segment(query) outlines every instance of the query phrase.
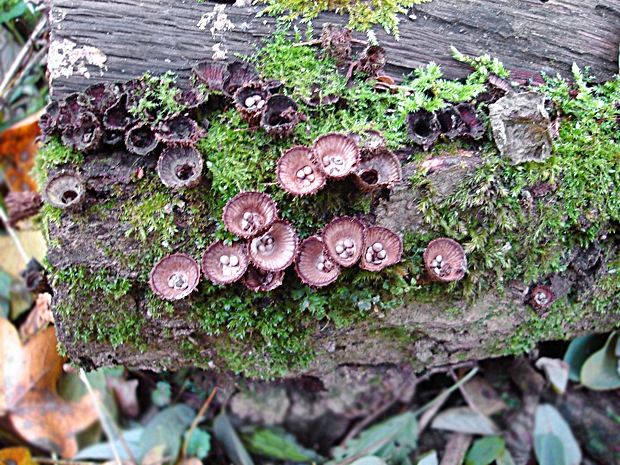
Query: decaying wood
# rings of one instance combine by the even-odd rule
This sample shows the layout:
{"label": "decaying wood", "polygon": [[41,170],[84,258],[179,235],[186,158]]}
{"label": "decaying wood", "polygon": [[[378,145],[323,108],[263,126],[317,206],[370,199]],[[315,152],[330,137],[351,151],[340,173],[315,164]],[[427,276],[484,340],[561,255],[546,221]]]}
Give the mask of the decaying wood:
{"label": "decaying wood", "polygon": [[[526,72],[569,75],[571,65],[588,66],[599,80],[608,80],[618,72],[618,39],[620,35],[620,6],[614,1],[578,0],[524,0],[516,2],[508,0],[436,0],[410,9],[407,16],[401,16],[399,41],[388,35],[377,25],[374,30],[379,41],[389,52],[387,72],[397,78],[412,69],[432,61],[440,64],[447,78],[465,77],[468,67],[451,58],[450,45],[455,46],[463,53],[475,56],[487,53],[503,62],[507,68]],[[141,75],[146,71],[160,75],[170,70],[185,78],[197,62],[211,59],[218,50],[231,59],[237,54],[251,55],[263,39],[271,35],[277,28],[276,19],[256,16],[263,7],[255,6],[241,8],[212,2],[147,1],[52,0],[51,20],[54,43],[59,44],[66,40],[73,42],[77,51],[85,46],[99,50],[106,58],[103,68],[89,64],[87,58],[75,61],[73,72],[66,66],[60,66],[62,75],[52,80],[52,91],[56,98],[70,91],[79,90],[92,81],[122,81]],[[348,18],[335,14],[323,14],[313,21],[317,32],[324,22],[345,24]],[[88,71],[89,79],[78,71],[82,65]],[[204,30],[198,25],[204,17]]]}
{"label": "decaying wood", "polygon": [[[277,29],[275,19],[255,17],[260,7],[240,8],[207,2],[149,1],[52,0],[51,22],[53,29],[50,63],[53,97],[59,98],[99,81],[124,81],[149,71],[157,76],[171,70],[186,79],[195,64],[225,52],[229,60],[239,53],[251,54],[258,43]],[[488,53],[500,59],[509,68],[528,72],[569,75],[572,62],[588,67],[601,80],[609,79],[618,69],[618,39],[620,35],[620,8],[614,2],[572,1],[438,0],[411,9],[411,19],[403,15],[400,27],[400,43],[375,27],[379,42],[389,51],[387,72],[395,76],[431,61],[439,62],[447,78],[464,77],[468,67],[451,59],[450,44],[469,55]],[[400,364],[406,361],[416,368],[434,366],[485,357],[496,343],[500,354],[503,341],[510,337],[531,311],[525,301],[528,287],[507,283],[505,296],[490,291],[473,302],[463,301],[419,302],[376,316],[382,329],[396,329],[400,335],[412,335],[409,346],[366,323],[342,329],[317,325],[312,343],[318,356],[306,373],[322,375],[344,364]],[[143,352],[127,345],[114,348],[109,343],[75,341],[70,321],[59,321],[58,334],[71,356],[81,364],[93,366],[120,363],[135,367],[174,368],[193,363],[173,341],[187,339],[202,349],[201,360],[219,360],[213,339],[195,334],[199,324],[188,321],[189,308],[182,308],[172,316],[156,319],[148,317],[141,329],[149,349]],[[57,269],[80,264],[94,269],[105,268],[125,277],[136,278],[136,272],[105,252],[101,244],[114,244],[115,249],[129,253],[139,251],[141,243],[124,235],[127,225],[120,222],[120,211],[114,209],[102,217],[75,220],[68,214],[62,214],[60,225],[50,224],[50,235],[60,247],[50,247],[48,261]],[[410,183],[395,187],[389,200],[377,210],[377,222],[400,231],[424,227]],[[131,191],[130,180],[136,169],[132,159],[115,162],[111,157],[90,157],[81,168],[92,191],[101,194],[118,184]],[[474,157],[437,171],[430,179],[439,196],[444,198],[475,168],[477,161]],[[601,329],[613,326],[615,317],[609,313],[567,325],[565,332],[578,333],[593,328]],[[127,312],[147,312],[139,298],[130,295],[116,303]],[[323,13],[314,24],[329,22],[344,24],[347,18]],[[555,277],[569,288],[581,280],[569,272]],[[70,295],[67,286],[55,287],[55,306]],[[85,312],[118,311],[110,308],[93,308],[93,302],[84,302]],[[566,260],[578,260],[582,252],[574,251]],[[458,309],[457,315],[446,313],[447,308]],[[605,270],[586,270],[594,275]],[[205,29],[198,27],[203,18]]]}

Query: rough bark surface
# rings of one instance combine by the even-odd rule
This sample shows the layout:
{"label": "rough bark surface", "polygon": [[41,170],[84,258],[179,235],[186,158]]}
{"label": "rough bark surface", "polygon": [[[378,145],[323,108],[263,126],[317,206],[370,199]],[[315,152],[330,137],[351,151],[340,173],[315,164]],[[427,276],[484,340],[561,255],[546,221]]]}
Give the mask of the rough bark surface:
{"label": "rough bark surface", "polygon": [[[451,44],[467,55],[489,53],[503,61],[507,67],[533,73],[568,74],[573,61],[588,67],[601,80],[609,79],[618,69],[617,41],[620,34],[620,10],[613,2],[577,1],[481,1],[439,0],[411,9],[416,19],[401,18],[400,43],[377,29],[378,39],[389,52],[389,72],[394,76],[433,60],[441,64],[446,78],[463,77],[468,69],[452,60],[449,48]],[[236,53],[251,54],[254,46],[274,31],[277,25],[272,18],[256,18],[259,7],[240,8],[205,2],[80,1],[52,0],[53,41],[66,51],[89,47],[74,60],[59,60],[52,67],[52,94],[58,99],[93,82],[127,80],[149,71],[156,75],[171,70],[186,78],[193,64],[212,57],[215,44],[232,59]],[[374,365],[410,363],[417,369],[485,357],[502,351],[502,342],[514,333],[531,309],[526,304],[527,287],[516,283],[508,285],[506,296],[490,292],[471,302],[450,300],[411,304],[386,314],[377,314],[378,321],[338,330],[317,325],[313,343],[317,358],[304,373],[323,375],[344,364]],[[200,358],[218,364],[217,340],[196,336],[196,325],[184,318],[191,309],[179,306],[173,316],[155,319],[149,316],[137,292],[116,302],[126,312],[147,313],[147,324],[140,328],[149,348],[142,352],[127,344],[115,348],[109,343],[77,341],[71,329],[75,322],[57,315],[59,338],[73,358],[86,365],[97,366],[115,364],[159,369],[180,367],[197,361],[186,357],[176,342],[188,338],[198,347],[203,347]],[[62,213],[60,223],[50,223],[50,236],[55,245],[50,247],[48,261],[58,269],[80,264],[92,269],[105,268],[122,277],[136,278],[136,272],[103,250],[109,246],[120,252],[135,252],[141,245],[124,234],[128,225],[120,222],[120,212],[112,208],[106,215],[83,218]],[[130,199],[134,188],[129,181],[137,166],[128,156],[121,164],[112,157],[89,156],[81,169],[95,198],[120,187]],[[401,231],[425,228],[421,216],[415,206],[417,198],[408,181],[395,187],[389,199],[377,208],[377,223]],[[588,251],[567,251],[567,263],[573,263],[566,272],[553,278],[567,291],[573,286],[585,286],[586,276],[593,281],[605,271],[598,257],[590,265]],[[445,198],[462,180],[471,175],[481,160],[471,157],[439,168],[428,174],[439,198]],[[614,315],[597,315],[596,320],[584,320],[564,330],[572,335],[591,329],[601,330],[614,326]],[[95,294],[90,302],[84,302],[85,314],[72,315],[72,319],[87,318],[87,312],[117,312],[99,303]],[[197,25],[203,16],[217,11],[227,15],[219,26],[211,21],[203,31]],[[71,297],[67,285],[55,286],[55,305]],[[346,23],[345,17],[325,13],[314,24],[325,22]],[[407,180],[415,166],[404,167]],[[402,342],[409,334],[413,343]],[[105,54],[105,63],[96,60]]]}

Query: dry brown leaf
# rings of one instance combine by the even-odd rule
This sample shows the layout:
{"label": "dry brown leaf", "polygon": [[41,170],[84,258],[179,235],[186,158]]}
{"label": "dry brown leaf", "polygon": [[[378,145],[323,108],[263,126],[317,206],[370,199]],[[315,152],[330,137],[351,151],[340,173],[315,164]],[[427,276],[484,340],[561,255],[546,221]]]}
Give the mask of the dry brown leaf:
{"label": "dry brown leaf", "polygon": [[113,392],[116,400],[124,415],[133,418],[139,414],[139,405],[137,395],[138,379],[128,380],[121,376],[112,376],[106,375],[106,384]]}
{"label": "dry brown leaf", "polygon": [[37,150],[37,144],[35,141],[40,134],[40,130],[38,124],[38,119],[45,110],[42,110],[26,118],[1,132],[0,135],[0,162],[7,168],[5,171],[5,179],[10,190],[13,191],[37,190],[37,185],[29,174],[34,165],[34,160]]}
{"label": "dry brown leaf", "polygon": [[27,448],[23,447],[13,447],[0,450],[0,463],[8,465],[9,461],[11,461],[17,465],[37,465],[35,461],[32,458],[30,452]]}
{"label": "dry brown leaf", "polygon": [[29,442],[39,447],[51,450],[66,458],[76,455],[78,449],[75,434],[92,424],[97,418],[97,412],[90,397],[85,396],[78,402],[70,402],[58,397],[56,384],[62,373],[64,358],[60,357],[56,349],[57,340],[53,326],[49,327],[32,336],[22,347],[17,331],[9,321],[0,319],[0,351],[0,372],[4,387],[0,399],[16,432]]}
{"label": "dry brown leaf", "polygon": [[25,321],[20,327],[19,333],[22,340],[25,340],[38,332],[49,324],[54,322],[52,313],[50,308],[52,295],[48,293],[43,293],[38,295],[34,308],[31,311]]}
{"label": "dry brown leaf", "polygon": [[500,411],[507,409],[506,403],[502,400],[500,395],[495,390],[485,379],[480,376],[476,376],[462,386],[466,392],[469,399],[479,411],[488,416],[491,416]]}

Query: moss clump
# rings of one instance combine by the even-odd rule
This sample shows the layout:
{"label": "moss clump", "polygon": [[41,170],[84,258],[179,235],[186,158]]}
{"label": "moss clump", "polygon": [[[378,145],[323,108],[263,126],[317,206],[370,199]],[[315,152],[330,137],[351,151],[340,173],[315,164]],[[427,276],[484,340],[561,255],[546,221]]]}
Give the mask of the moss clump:
{"label": "moss clump", "polygon": [[[546,94],[562,118],[552,157],[544,162],[509,166],[488,138],[477,142],[437,143],[430,154],[443,155],[474,148],[485,162],[444,201],[437,201],[433,186],[421,172],[409,179],[419,198],[417,206],[426,223],[424,232],[410,231],[405,235],[403,261],[378,273],[347,268],[331,286],[314,291],[303,285],[289,269],[282,286],[269,293],[253,293],[238,283],[222,288],[204,280],[184,304],[191,307],[188,317],[200,336],[213,337],[224,367],[253,376],[273,377],[304,366],[315,356],[310,337],[329,321],[336,329],[365,321],[372,330],[376,312],[387,312],[406,302],[441,302],[464,297],[473,300],[488,289],[500,292],[509,279],[532,284],[568,267],[563,253],[576,245],[585,246],[602,235],[615,235],[619,209],[620,144],[616,141],[619,93],[619,81],[594,86],[575,69],[575,85],[554,77],[537,90]],[[223,226],[221,212],[227,201],[243,189],[269,193],[277,202],[281,217],[291,222],[302,239],[313,234],[337,215],[369,216],[386,194],[363,194],[349,181],[332,182],[313,197],[294,198],[276,187],[275,162],[292,145],[310,145],[316,137],[327,133],[375,129],[383,132],[392,150],[407,145],[405,123],[408,113],[424,107],[432,112],[450,103],[476,100],[487,72],[503,73],[500,65],[489,58],[470,61],[477,69],[465,83],[442,80],[440,69],[433,63],[411,74],[397,93],[378,93],[366,80],[349,89],[331,59],[316,59],[316,49],[292,46],[282,30],[251,59],[265,79],[282,79],[286,94],[298,99],[310,96],[312,84],[320,83],[324,93],[340,95],[344,104],[315,108],[299,105],[310,118],[287,140],[275,140],[259,129],[249,127],[234,110],[214,111],[207,115],[211,123],[207,137],[197,143],[207,166],[199,187],[171,192],[159,182],[155,173],[149,170],[128,189],[119,189],[94,210],[119,207],[128,234],[143,244],[139,254],[125,255],[123,250],[109,250],[125,267],[139,272],[137,280],[115,278],[112,270],[95,272],[78,267],[55,271],[57,281],[68,285],[74,298],[59,307],[65,321],[77,321],[68,317],[96,291],[107,299],[97,307],[114,309],[116,296],[136,295],[141,311],[129,310],[121,328],[117,314],[97,314],[83,320],[75,330],[78,339],[146,344],[139,331],[145,320],[140,312],[145,310],[154,321],[170,317],[180,305],[161,301],[148,290],[148,274],[153,265],[166,254],[174,251],[187,252],[198,258],[213,240],[237,241]],[[448,285],[436,283],[421,288],[415,281],[423,273],[422,252],[430,239],[444,235],[460,241],[468,251],[469,269],[466,279]],[[586,309],[571,295],[555,304],[553,316],[541,317],[532,311],[514,337],[490,350],[511,354],[530,347],[537,340],[564,336],[567,323],[585,314]],[[41,174],[65,162],[79,165],[84,159],[52,140],[37,168]],[[615,273],[605,278],[595,299],[597,311],[615,310],[620,281]],[[386,330],[382,336],[396,340],[404,350],[417,336],[411,328]],[[553,186],[554,194],[528,201],[524,192],[538,182]],[[190,341],[180,343],[188,359],[199,361],[200,348]],[[409,161],[422,161],[429,153],[410,149]],[[162,96],[152,96],[157,105],[175,94],[170,86]],[[50,219],[54,213],[46,208],[43,213]]]}
{"label": "moss clump", "polygon": [[260,13],[276,16],[285,21],[290,21],[302,16],[302,22],[307,22],[315,18],[323,11],[337,11],[342,14],[346,11],[349,15],[349,26],[360,31],[367,31],[375,24],[379,24],[384,27],[387,32],[394,34],[398,39],[398,26],[399,20],[397,15],[406,13],[406,9],[418,4],[429,2],[432,0],[356,0],[352,1],[334,0],[321,0],[317,1],[299,0],[262,0],[269,5]]}

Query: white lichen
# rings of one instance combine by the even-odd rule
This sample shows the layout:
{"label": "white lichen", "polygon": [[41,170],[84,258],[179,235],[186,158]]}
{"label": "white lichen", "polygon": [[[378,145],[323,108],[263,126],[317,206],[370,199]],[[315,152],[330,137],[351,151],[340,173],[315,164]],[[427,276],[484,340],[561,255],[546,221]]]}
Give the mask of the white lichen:
{"label": "white lichen", "polygon": [[82,75],[88,79],[90,78],[90,73],[87,64],[93,65],[99,67],[101,76],[107,68],[105,64],[107,57],[103,52],[95,47],[89,46],[84,46],[77,48],[77,44],[67,39],[60,41],[51,41],[48,54],[48,64],[49,78],[50,82],[59,77],[64,77],[68,78],[76,74]]}

